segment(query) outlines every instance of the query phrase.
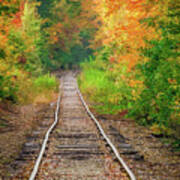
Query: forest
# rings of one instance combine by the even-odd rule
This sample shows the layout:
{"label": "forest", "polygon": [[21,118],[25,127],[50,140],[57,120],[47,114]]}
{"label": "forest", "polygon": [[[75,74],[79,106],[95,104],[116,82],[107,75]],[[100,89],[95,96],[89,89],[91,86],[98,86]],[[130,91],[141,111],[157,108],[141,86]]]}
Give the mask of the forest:
{"label": "forest", "polygon": [[49,73],[59,69],[65,70],[70,69],[82,69],[78,79],[79,86],[82,92],[98,113],[103,114],[112,114],[124,118],[131,118],[141,125],[147,126],[156,134],[161,134],[175,138],[174,146],[180,147],[180,61],[179,54],[180,35],[179,31],[180,27],[180,2],[177,0],[66,0],[0,0],[0,104],[9,102],[13,104],[26,104],[32,102],[32,97],[34,97],[39,93],[50,93],[58,88],[58,80]]}

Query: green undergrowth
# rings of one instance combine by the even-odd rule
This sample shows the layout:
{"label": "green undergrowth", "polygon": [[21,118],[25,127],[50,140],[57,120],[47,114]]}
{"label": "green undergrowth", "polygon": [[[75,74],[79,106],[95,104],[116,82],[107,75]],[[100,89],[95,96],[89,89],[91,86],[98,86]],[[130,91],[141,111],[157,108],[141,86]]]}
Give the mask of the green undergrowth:
{"label": "green undergrowth", "polygon": [[44,98],[50,99],[53,95],[55,93],[58,91],[58,81],[55,76],[51,76],[50,74],[40,75],[36,77],[29,77],[25,75],[23,77],[20,72],[19,74],[18,71],[15,76],[15,74],[8,76],[10,77],[4,80],[2,85],[4,85],[0,87],[0,95],[2,98],[0,101],[2,103],[4,103],[4,101],[10,101],[16,104],[26,104],[33,103],[36,98],[41,96],[41,98],[46,99]]}
{"label": "green undergrowth", "polygon": [[44,74],[46,75],[41,75],[36,78],[31,79],[27,85],[27,86],[22,85],[21,88],[24,90],[20,90],[25,94],[22,95],[18,94],[19,99],[19,103],[20,102],[24,104],[31,103],[38,101],[43,102],[47,101],[53,97],[53,93],[54,94],[58,92],[58,85],[59,85],[58,81],[55,76],[51,76],[50,74]]}
{"label": "green undergrowth", "polygon": [[83,72],[80,77],[79,75],[78,81],[81,91],[88,97],[91,102],[95,102],[94,107],[99,113],[108,114],[116,114],[121,111],[120,110],[123,105],[119,103],[120,96],[119,95],[119,89],[109,77],[107,71],[106,73],[103,69],[99,69],[98,66],[95,66],[95,63],[96,62],[92,61],[87,64],[88,63],[82,63]]}
{"label": "green undergrowth", "polygon": [[57,81],[55,77],[50,75],[51,74],[48,74],[40,76],[34,80],[33,84],[35,91],[36,89],[38,93],[44,92],[47,91],[56,90],[57,88]]}

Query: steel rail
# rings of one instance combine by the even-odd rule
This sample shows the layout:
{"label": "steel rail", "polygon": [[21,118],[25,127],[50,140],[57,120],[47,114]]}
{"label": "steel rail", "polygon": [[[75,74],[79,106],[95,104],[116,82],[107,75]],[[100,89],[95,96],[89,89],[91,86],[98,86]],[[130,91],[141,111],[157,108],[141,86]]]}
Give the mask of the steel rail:
{"label": "steel rail", "polygon": [[126,164],[125,162],[120,156],[118,151],[111,141],[106,134],[98,121],[95,117],[91,112],[92,111],[90,111],[88,106],[84,100],[84,99],[77,85],[76,89],[77,87],[77,91],[80,98],[87,112],[91,118],[92,119],[93,119],[95,123],[103,137],[111,148],[114,153],[116,157],[120,163],[124,168],[128,174],[131,180],[136,180],[136,178],[132,171],[130,169]]}
{"label": "steel rail", "polygon": [[29,180],[34,180],[38,172],[40,164],[42,160],[47,144],[50,134],[57,124],[58,122],[59,111],[60,107],[61,95],[60,88],[61,90],[62,83],[61,86],[59,88],[59,94],[56,107],[55,115],[55,119],[53,123],[48,130],[44,138],[43,143],[41,147],[41,148],[40,152],[36,161],[32,172],[29,178]]}

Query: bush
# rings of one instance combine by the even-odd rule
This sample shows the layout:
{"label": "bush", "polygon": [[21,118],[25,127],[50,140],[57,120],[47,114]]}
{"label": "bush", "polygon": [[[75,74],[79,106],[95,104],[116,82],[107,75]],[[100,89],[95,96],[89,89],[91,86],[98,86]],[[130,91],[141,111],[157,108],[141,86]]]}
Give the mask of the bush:
{"label": "bush", "polygon": [[179,107],[180,101],[179,103],[180,97],[180,73],[179,75],[180,69],[180,65],[177,59],[178,55],[176,51],[175,41],[168,38],[164,36],[161,41],[151,41],[152,48],[148,48],[143,50],[144,57],[148,57],[148,61],[138,66],[142,74],[141,74],[144,78],[144,83],[145,87],[143,91],[141,92],[140,96],[134,104],[132,110],[130,114],[132,117],[136,117],[140,124],[144,119],[146,124],[151,125],[158,124],[161,130],[162,128],[164,132],[165,129],[172,128],[176,123],[176,126],[180,126],[179,115],[180,111]]}
{"label": "bush", "polygon": [[151,48],[147,48],[143,50],[143,56],[140,58],[148,58],[148,61],[140,63],[130,72],[128,72],[126,64],[120,63],[109,64],[108,58],[111,54],[108,48],[102,49],[94,59],[90,57],[90,61],[81,64],[82,72],[79,78],[79,84],[82,92],[87,95],[90,100],[94,105],[98,112],[109,114],[126,114],[141,124],[151,126],[154,132],[175,135],[179,136],[177,131],[180,127],[179,115],[180,111],[179,105],[180,93],[180,65],[177,59],[177,52],[172,48],[173,42],[165,37],[160,41],[151,41]]}
{"label": "bush", "polygon": [[55,77],[48,74],[44,75],[42,75],[36,78],[33,83],[33,86],[36,91],[36,92],[40,93],[48,91],[53,91],[57,90],[57,85],[58,85],[57,81]]}
{"label": "bush", "polygon": [[17,85],[13,84],[12,80],[11,82],[12,77],[10,76],[4,76],[0,75],[0,101],[4,100],[4,99],[13,101],[14,102],[15,102],[17,98],[15,92],[16,92],[18,88]]}
{"label": "bush", "polygon": [[[111,75],[111,72],[107,71],[99,65],[103,63],[105,68],[105,62],[101,61],[102,62],[93,61],[92,59],[88,62],[82,63],[81,66],[83,70],[83,71],[79,77],[78,81],[80,86],[81,91],[88,96],[90,101],[93,102],[94,106],[98,112],[100,112],[106,114],[115,114],[119,113],[123,110],[127,110],[126,109],[128,105],[127,101],[122,102],[123,97],[128,97],[127,93],[126,95],[124,91],[126,91],[128,87],[123,86],[123,88],[116,85],[114,80]],[[102,68],[97,68],[100,67]]]}
{"label": "bush", "polygon": [[59,84],[55,77],[48,74],[44,75],[42,75],[37,77],[31,78],[26,77],[19,79],[18,84],[18,91],[16,92],[17,98],[17,102],[19,102],[22,104],[36,103],[36,101],[46,102],[54,96],[54,93],[56,93],[58,89],[58,84]]}

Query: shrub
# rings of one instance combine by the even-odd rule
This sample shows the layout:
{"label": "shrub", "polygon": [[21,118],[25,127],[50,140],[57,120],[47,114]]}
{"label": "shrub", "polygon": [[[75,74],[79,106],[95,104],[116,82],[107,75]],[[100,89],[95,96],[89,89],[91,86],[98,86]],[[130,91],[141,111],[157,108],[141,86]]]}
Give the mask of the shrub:
{"label": "shrub", "polygon": [[57,90],[57,85],[58,85],[57,81],[55,77],[50,75],[51,74],[45,74],[47,75],[42,75],[36,78],[33,83],[33,86],[36,91],[37,92],[39,93],[49,91],[53,91]]}
{"label": "shrub", "polygon": [[[123,88],[119,86],[115,83],[115,79],[113,79],[111,72],[105,70],[106,62],[93,60],[92,59],[88,62],[82,63],[81,66],[83,70],[83,71],[79,77],[78,81],[80,86],[81,91],[88,96],[90,101],[93,102],[94,106],[98,112],[104,113],[107,114],[115,114],[119,113],[123,110],[127,110],[128,102],[126,101],[122,101],[124,97],[128,98],[129,94],[130,93],[124,93],[129,91],[128,87],[124,84]],[[104,57],[104,53],[103,51],[103,55]]]}

